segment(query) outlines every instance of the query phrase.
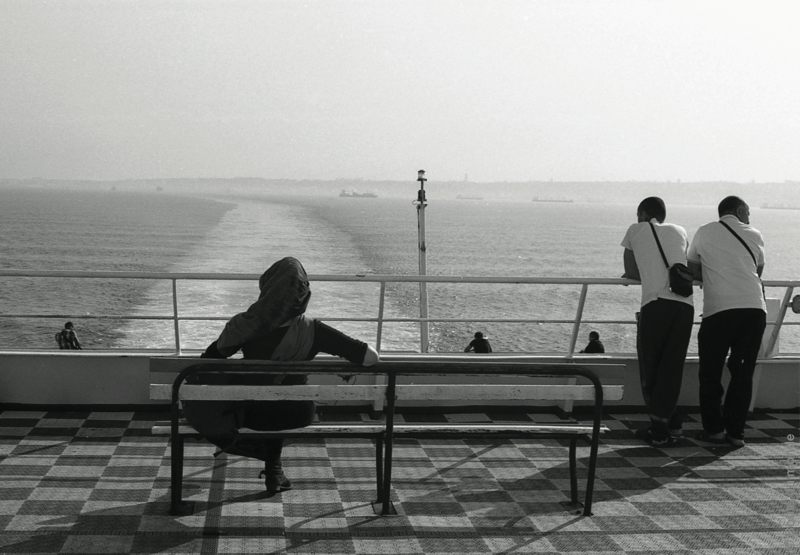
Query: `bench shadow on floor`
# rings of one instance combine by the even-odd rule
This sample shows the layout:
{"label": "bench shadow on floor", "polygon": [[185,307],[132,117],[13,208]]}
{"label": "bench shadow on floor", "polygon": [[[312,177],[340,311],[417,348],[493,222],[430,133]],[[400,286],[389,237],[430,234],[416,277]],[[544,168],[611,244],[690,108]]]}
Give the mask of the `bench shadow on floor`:
{"label": "bench shadow on floor", "polygon": [[[570,498],[566,440],[397,440],[392,492],[398,516],[376,517],[370,503],[375,497],[373,447],[364,439],[315,440],[287,445],[284,464],[295,485],[294,490],[268,498],[258,477],[259,462],[237,457],[212,457],[214,448],[203,441],[186,443],[184,498],[195,503],[193,515],[169,517],[169,450],[165,438],[148,434],[153,420],[163,420],[164,414],[130,413],[4,411],[0,415],[0,552],[17,553],[201,553],[377,553],[501,553],[534,551],[540,553],[631,553],[665,551],[686,554],[725,549],[732,553],[797,553],[800,549],[800,443],[786,439],[799,436],[800,414],[755,414],[749,425],[746,447],[739,449],[702,443],[690,438],[699,427],[696,416],[686,418],[687,437],[676,447],[660,450],[639,443],[632,432],[647,420],[640,414],[609,415],[604,421],[612,430],[601,442],[592,518],[572,514],[562,503]],[[521,417],[484,413],[440,416],[462,422]],[[579,448],[579,485],[583,488],[588,447]],[[536,419],[558,418],[553,415],[524,415]]]}

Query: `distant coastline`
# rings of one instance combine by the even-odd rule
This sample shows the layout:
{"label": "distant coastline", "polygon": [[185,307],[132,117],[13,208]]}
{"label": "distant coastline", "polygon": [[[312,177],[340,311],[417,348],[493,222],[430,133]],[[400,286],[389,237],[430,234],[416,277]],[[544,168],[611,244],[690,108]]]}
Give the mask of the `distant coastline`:
{"label": "distant coastline", "polygon": [[[757,183],[744,183],[728,181],[702,182],[668,181],[664,182],[646,181],[538,181],[514,182],[436,181],[433,173],[429,173],[426,191],[429,204],[444,199],[455,199],[459,194],[463,197],[482,197],[485,202],[500,201],[529,201],[534,197],[541,199],[574,199],[574,203],[637,204],[646,196],[660,196],[669,205],[715,206],[727,195],[739,195],[752,206],[800,206],[800,182],[792,181]],[[416,199],[419,183],[412,177],[405,181],[389,180],[343,179],[322,180],[241,178],[184,178],[105,180],[65,180],[36,178],[24,179],[0,179],[0,188],[36,188],[54,190],[129,191],[188,195],[281,195],[326,197],[337,196],[343,189],[347,191],[354,189],[368,191],[382,198]]]}
{"label": "distant coastline", "polygon": [[789,210],[800,210],[800,206],[793,206],[781,204],[777,205],[763,204],[759,208],[766,209]]}

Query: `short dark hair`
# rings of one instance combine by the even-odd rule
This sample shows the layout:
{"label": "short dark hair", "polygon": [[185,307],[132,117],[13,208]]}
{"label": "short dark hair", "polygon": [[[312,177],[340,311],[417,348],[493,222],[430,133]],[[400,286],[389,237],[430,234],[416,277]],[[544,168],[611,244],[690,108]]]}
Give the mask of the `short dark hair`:
{"label": "short dark hair", "polygon": [[70,329],[74,327],[72,322],[71,321],[67,321],[65,325],[65,329]]}
{"label": "short dark hair", "polygon": [[735,214],[738,209],[742,206],[746,204],[744,200],[737,196],[728,196],[722,200],[718,206],[718,214],[720,217],[726,214]]}
{"label": "short dark hair", "polygon": [[644,199],[639,205],[637,211],[644,211],[656,218],[659,222],[663,222],[666,217],[666,209],[664,201],[659,197],[652,196]]}
{"label": "short dark hair", "polygon": [[599,333],[595,331],[593,331],[589,333],[589,336],[590,340],[599,340]]}
{"label": "short dark hair", "polygon": [[475,333],[474,336],[475,339],[480,339],[484,337],[483,333],[479,331]]}

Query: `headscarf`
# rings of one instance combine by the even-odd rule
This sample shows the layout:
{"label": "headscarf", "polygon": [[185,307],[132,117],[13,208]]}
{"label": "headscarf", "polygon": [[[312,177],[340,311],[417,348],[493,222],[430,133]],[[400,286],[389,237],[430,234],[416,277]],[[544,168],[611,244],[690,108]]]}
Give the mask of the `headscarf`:
{"label": "headscarf", "polygon": [[228,322],[217,340],[217,348],[222,352],[236,350],[242,345],[258,338],[265,336],[290,320],[304,313],[309,302],[311,293],[306,273],[301,263],[295,258],[287,257],[274,263],[259,279],[260,292],[259,299],[249,307],[247,311],[236,315]]}

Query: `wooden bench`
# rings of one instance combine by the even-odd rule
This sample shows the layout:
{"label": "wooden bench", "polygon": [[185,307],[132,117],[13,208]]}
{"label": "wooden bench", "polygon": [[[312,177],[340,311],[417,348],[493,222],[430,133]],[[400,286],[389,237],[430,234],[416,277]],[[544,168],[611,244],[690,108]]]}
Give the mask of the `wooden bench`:
{"label": "wooden bench", "polygon": [[[180,357],[151,358],[151,399],[171,401],[170,425],[156,425],[153,434],[169,434],[171,438],[171,514],[191,513],[192,507],[182,501],[183,444],[185,438],[200,436],[194,429],[180,422],[179,400],[284,400],[355,401],[370,405],[377,399],[382,401],[384,420],[365,424],[316,424],[309,427],[275,432],[264,432],[242,429],[240,435],[246,437],[360,437],[373,439],[376,446],[376,500],[373,505],[378,515],[396,514],[391,501],[392,455],[394,437],[435,438],[453,439],[467,437],[568,439],[569,443],[571,506],[579,507],[577,476],[577,440],[586,438],[591,443],[583,515],[590,516],[600,433],[608,430],[601,424],[603,399],[618,400],[622,398],[622,385],[603,386],[595,373],[590,369],[619,372],[624,371],[624,365],[518,362],[478,357],[421,357],[417,360],[384,360],[370,368],[357,367],[346,362],[320,360],[284,363],[257,361],[196,359]],[[498,401],[588,401],[594,406],[592,424],[569,422],[561,424],[512,423],[472,424],[440,423],[394,423],[397,400],[404,402],[442,403],[471,401],[495,406]],[[336,384],[332,385],[259,386],[217,386],[184,384],[186,377],[193,373],[212,369],[237,372],[294,373],[317,375],[345,374],[371,377],[377,384],[363,385]],[[464,376],[481,382],[473,384],[452,383],[452,376]],[[517,376],[520,383],[508,384],[491,383],[504,376]],[[442,377],[441,383],[413,383],[421,379],[429,382]],[[559,383],[526,383],[533,379]],[[588,385],[574,383],[577,378],[584,378]]]}

